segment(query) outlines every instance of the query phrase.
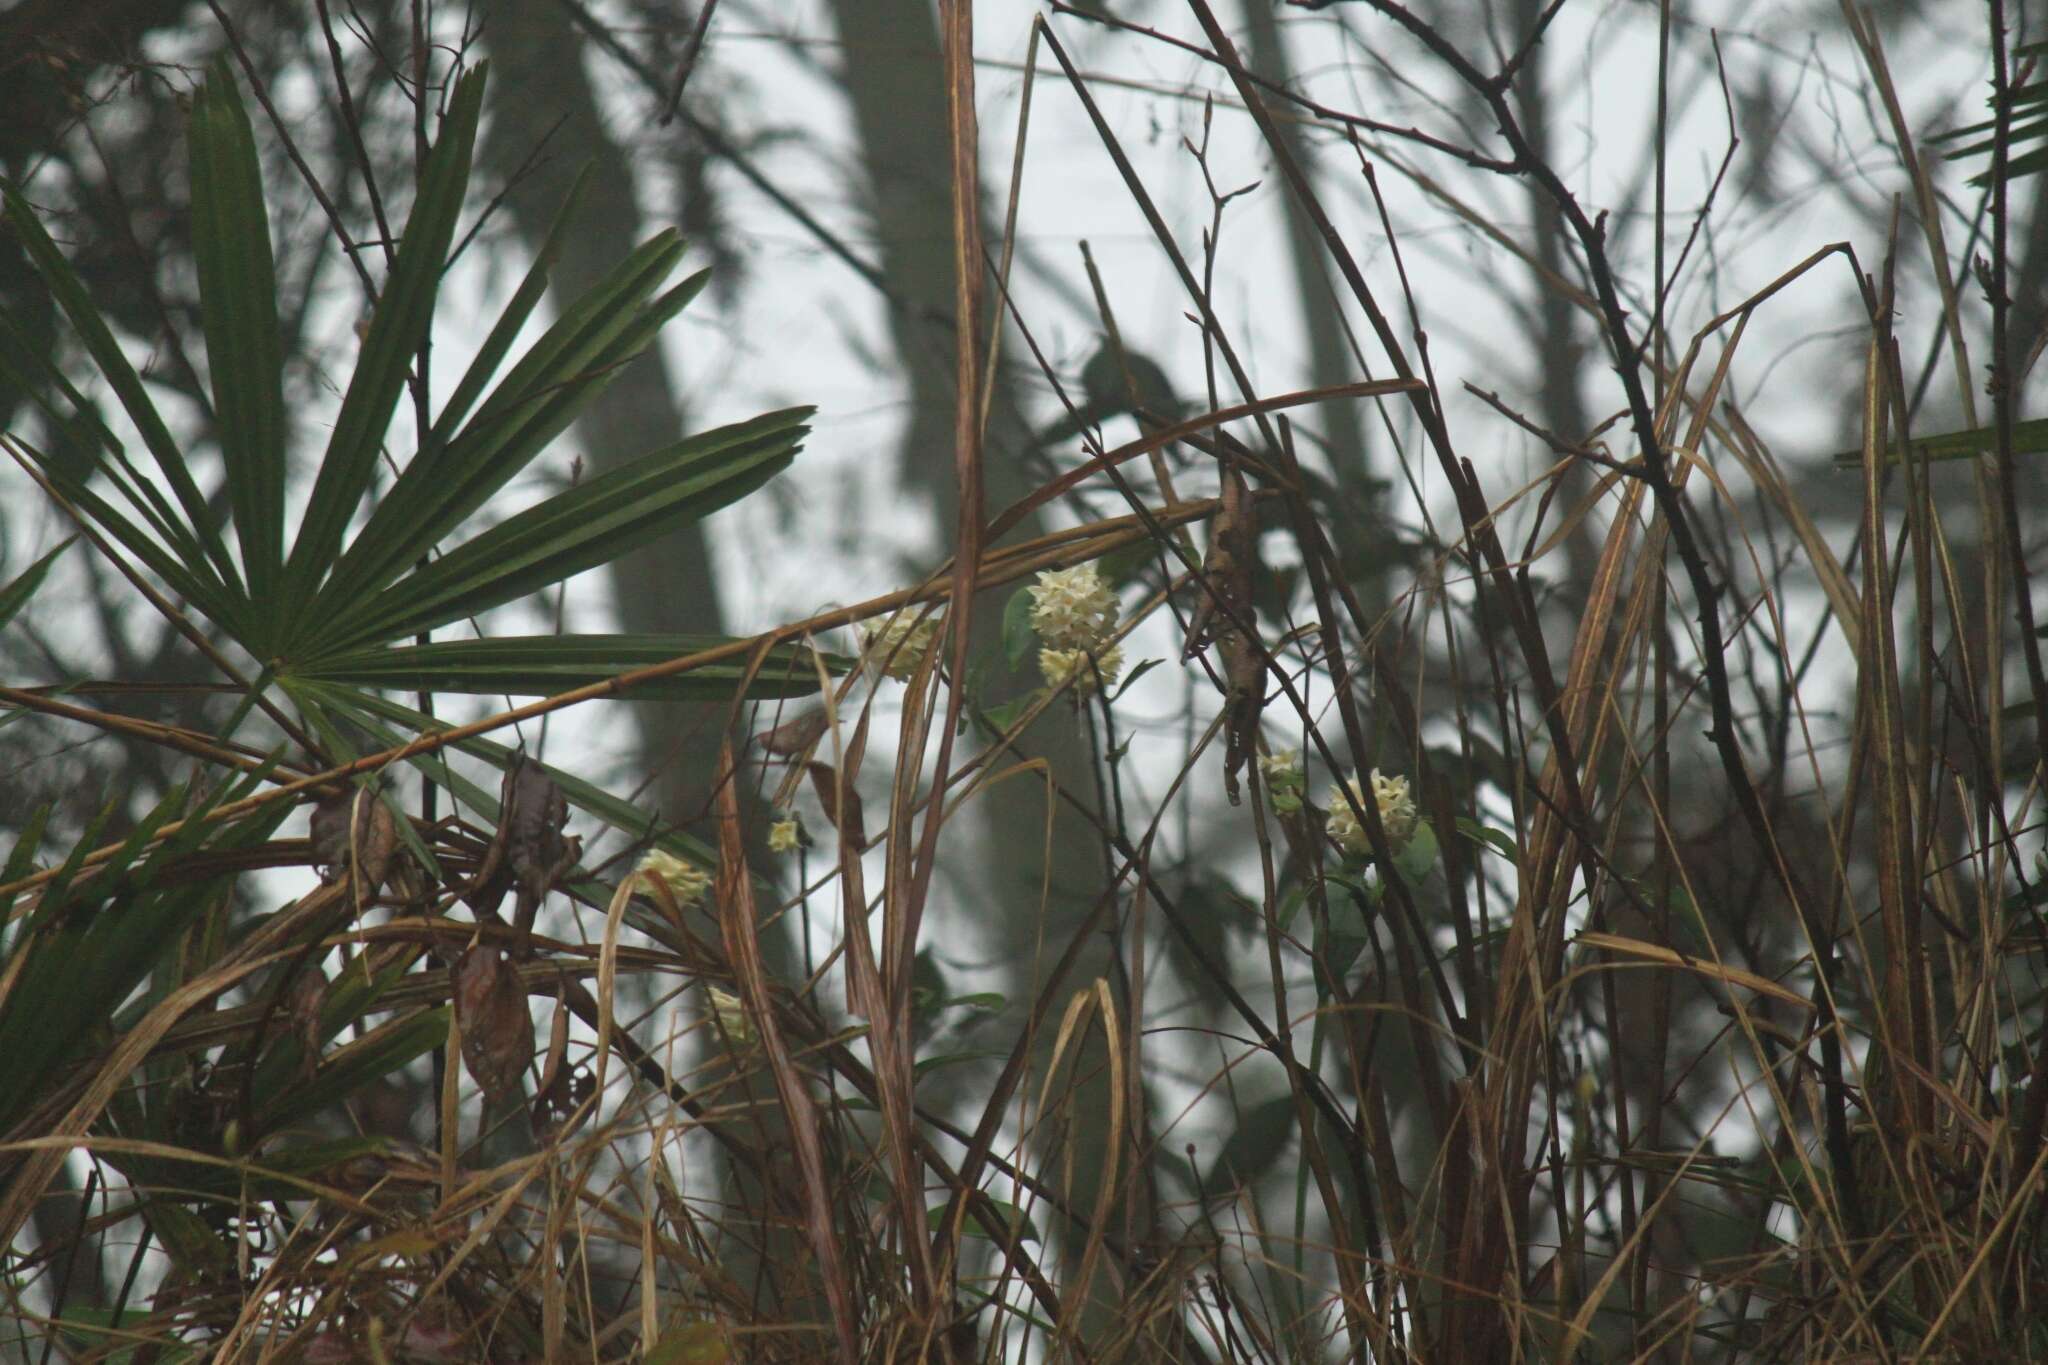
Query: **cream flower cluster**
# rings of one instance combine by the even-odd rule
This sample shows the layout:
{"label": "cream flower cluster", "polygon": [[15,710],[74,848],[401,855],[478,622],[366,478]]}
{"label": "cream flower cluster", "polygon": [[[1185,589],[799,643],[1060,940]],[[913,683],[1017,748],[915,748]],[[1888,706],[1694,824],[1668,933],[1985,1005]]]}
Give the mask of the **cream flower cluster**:
{"label": "cream flower cluster", "polygon": [[942,620],[922,607],[905,607],[880,622],[870,621],[863,626],[866,653],[872,664],[888,677],[906,682],[915,674],[931,648]]}
{"label": "cream flower cluster", "polygon": [[1083,696],[1093,691],[1099,678],[1106,685],[1116,680],[1123,664],[1121,647],[1112,646],[1097,653],[1081,648],[1041,648],[1039,655],[1039,667],[1048,687],[1057,688],[1071,681],[1074,696]]}
{"label": "cream flower cluster", "polygon": [[782,854],[796,851],[800,846],[800,833],[798,822],[793,818],[775,820],[770,826],[767,838],[767,847],[771,853]]}
{"label": "cream flower cluster", "polygon": [[[1390,845],[1397,850],[1414,832],[1418,814],[1407,777],[1382,777],[1378,769],[1373,769],[1370,775],[1372,794]],[[1364,855],[1372,850],[1367,832],[1354,815],[1343,788],[1332,787],[1329,798],[1328,835],[1348,855]],[[1362,804],[1365,798],[1360,780],[1354,777],[1346,784],[1351,795]]]}
{"label": "cream flower cluster", "polygon": [[1305,776],[1300,751],[1294,747],[1275,751],[1258,759],[1259,772],[1265,783],[1273,810],[1279,815],[1292,815],[1301,811],[1305,786]]}
{"label": "cream flower cluster", "polygon": [[1037,661],[1046,684],[1055,689],[1070,684],[1076,698],[1093,691],[1099,681],[1105,685],[1116,680],[1123,664],[1122,649],[1110,644],[1119,614],[1119,602],[1092,562],[1066,569],[1041,571],[1028,589],[1033,603],[1029,622],[1042,644]]}
{"label": "cream flower cluster", "polygon": [[1036,583],[1028,588],[1032,598],[1031,626],[1042,642],[1054,651],[1098,651],[1113,632],[1119,615],[1119,602],[1091,562],[1068,569],[1039,572]]}
{"label": "cream flower cluster", "polygon": [[735,994],[716,987],[707,986],[706,990],[712,1013],[724,1035],[730,1042],[743,1045],[752,1043],[755,1037],[752,1023],[740,998]]}
{"label": "cream flower cluster", "polygon": [[686,908],[700,903],[714,880],[709,871],[663,850],[655,849],[644,856],[637,866],[635,875],[651,883],[658,883],[667,889],[678,905]]}

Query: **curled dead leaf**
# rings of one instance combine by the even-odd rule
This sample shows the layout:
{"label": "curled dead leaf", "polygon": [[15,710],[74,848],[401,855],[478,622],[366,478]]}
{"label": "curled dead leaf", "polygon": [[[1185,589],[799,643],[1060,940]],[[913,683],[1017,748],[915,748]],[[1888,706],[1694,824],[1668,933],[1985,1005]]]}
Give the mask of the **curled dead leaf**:
{"label": "curled dead leaf", "polygon": [[814,761],[805,766],[827,818],[837,830],[842,840],[856,847],[864,847],[866,843],[861,799],[848,780],[844,785],[845,809],[840,808],[841,783],[834,768],[828,764]]}
{"label": "curled dead leaf", "polygon": [[353,794],[332,793],[323,797],[315,804],[310,822],[310,841],[312,845],[313,863],[323,882],[332,885],[346,873],[349,847],[349,831]]}
{"label": "curled dead leaf", "polygon": [[461,1031],[461,1049],[466,1069],[489,1098],[515,1093],[534,1052],[533,1030],[517,968],[494,946],[479,943],[465,950],[454,966],[454,1004]]}
{"label": "curled dead leaf", "polygon": [[[531,1104],[529,1114],[535,1136],[543,1142],[558,1136],[566,1136],[588,1119],[590,1111],[582,1107],[595,1090],[595,1076],[587,1065],[559,1068],[537,1092]],[[564,1130],[562,1125],[576,1119],[574,1126]]]}
{"label": "curled dead leaf", "polygon": [[768,753],[782,757],[792,757],[808,753],[825,731],[827,723],[827,713],[820,707],[797,715],[772,729],[755,735],[753,742]]}
{"label": "curled dead leaf", "polygon": [[581,851],[580,839],[565,836],[567,802],[562,790],[542,766],[521,755],[507,772],[502,792],[501,824],[498,836],[517,891],[514,925],[520,932],[520,957],[531,956],[530,932],[541,902],[563,874],[575,866]]}
{"label": "curled dead leaf", "polygon": [[316,964],[309,964],[292,982],[286,1003],[292,1029],[300,1044],[301,1050],[300,1070],[309,1079],[318,1068],[324,1036],[321,1024],[322,1008],[328,983],[324,974]]}
{"label": "curled dead leaf", "polygon": [[394,874],[403,856],[397,824],[387,804],[371,788],[360,788],[348,794],[330,794],[316,803],[309,828],[315,866],[326,884],[338,883],[353,867],[358,873],[357,894],[365,900],[376,895]]}

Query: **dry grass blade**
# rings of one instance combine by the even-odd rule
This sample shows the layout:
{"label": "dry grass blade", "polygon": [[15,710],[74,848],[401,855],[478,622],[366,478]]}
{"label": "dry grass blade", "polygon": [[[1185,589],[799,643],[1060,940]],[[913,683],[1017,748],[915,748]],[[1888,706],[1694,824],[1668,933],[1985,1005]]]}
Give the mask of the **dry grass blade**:
{"label": "dry grass blade", "polygon": [[[738,990],[755,1029],[787,1120],[800,1174],[807,1232],[831,1309],[838,1356],[843,1365],[857,1365],[861,1358],[857,1297],[841,1245],[833,1177],[826,1167],[817,1112],[809,1094],[806,1076],[791,1055],[777,1017],[777,1008],[757,940],[759,929],[751,879],[747,872],[732,750],[729,740],[722,750],[717,778],[720,863],[716,890],[722,937]],[[922,1224],[905,1230],[908,1237],[922,1235]]]}
{"label": "dry grass blade", "polygon": [[1798,1010],[1809,1011],[1813,1008],[1810,1000],[1776,982],[1748,971],[1721,963],[1693,958],[1666,946],[1588,929],[1575,936],[1574,941],[1589,947],[1642,961],[1682,969],[1702,977],[1771,997]]}

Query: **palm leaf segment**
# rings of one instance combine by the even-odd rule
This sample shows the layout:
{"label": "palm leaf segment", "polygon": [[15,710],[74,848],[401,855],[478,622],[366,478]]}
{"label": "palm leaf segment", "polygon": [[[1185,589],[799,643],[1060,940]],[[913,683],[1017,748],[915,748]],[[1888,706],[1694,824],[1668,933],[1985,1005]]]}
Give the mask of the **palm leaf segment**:
{"label": "palm leaf segment", "polygon": [[[564,636],[454,640],[423,647],[391,647],[612,560],[661,534],[742,498],[788,465],[799,448],[811,408],[788,409],[686,438],[552,498],[432,556],[569,424],[704,286],[704,271],[665,289],[684,249],[672,230],[647,242],[569,309],[499,377],[515,339],[544,294],[576,196],[566,205],[531,268],[398,479],[363,517],[386,435],[427,336],[470,175],[486,73],[480,65],[456,82],[307,503],[287,547],[288,422],[270,235],[254,138],[231,73],[217,66],[194,99],[190,122],[194,238],[216,432],[225,469],[226,517],[209,504],[138,375],[66,260],[17,189],[5,189],[7,215],[155,465],[139,469],[90,401],[0,314],[0,374],[37,400],[56,435],[49,452],[30,451],[49,482],[93,523],[244,649],[303,706],[336,700],[334,685],[535,695],[567,689],[718,642],[669,636]],[[687,672],[637,695],[730,699],[745,672],[734,666]],[[772,656],[752,685],[756,694],[801,693],[817,686],[809,654],[789,649]]]}

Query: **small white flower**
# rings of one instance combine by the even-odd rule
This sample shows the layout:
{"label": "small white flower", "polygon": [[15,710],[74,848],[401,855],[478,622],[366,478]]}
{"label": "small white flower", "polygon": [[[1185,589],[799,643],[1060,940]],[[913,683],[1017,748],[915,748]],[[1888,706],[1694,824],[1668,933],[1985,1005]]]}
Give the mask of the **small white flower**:
{"label": "small white flower", "polygon": [[1099,678],[1104,685],[1115,682],[1123,662],[1120,647],[1113,646],[1091,656],[1090,650],[1078,648],[1064,649],[1042,648],[1039,655],[1039,667],[1048,687],[1057,688],[1071,681],[1074,695],[1081,696],[1093,691]]}
{"label": "small white flower", "polygon": [[753,1026],[742,1001],[737,995],[718,988],[706,986],[706,991],[713,1016],[719,1028],[730,1042],[737,1044],[750,1044],[754,1039]]}
{"label": "small white flower", "polygon": [[1085,563],[1070,569],[1039,572],[1037,583],[1029,587],[1032,598],[1031,626],[1044,644],[1056,650],[1098,650],[1112,634],[1120,612],[1117,597],[1102,580],[1094,563]]}
{"label": "small white flower", "polygon": [[[1415,830],[1418,814],[1406,777],[1384,777],[1375,768],[1371,773],[1372,792],[1389,844],[1397,851]],[[1354,777],[1342,788],[1333,786],[1328,799],[1330,810],[1327,825],[1327,834],[1348,855],[1360,856],[1372,851],[1366,829],[1354,817],[1345,789],[1362,804],[1364,796],[1360,780]]]}
{"label": "small white flower", "polygon": [[1286,748],[1258,758],[1259,772],[1266,786],[1272,808],[1277,815],[1292,816],[1301,811],[1305,787],[1305,777],[1299,749]]}
{"label": "small white flower", "polygon": [[1275,791],[1300,790],[1304,783],[1304,773],[1300,751],[1294,747],[1275,751],[1258,759],[1260,773],[1269,788]]}
{"label": "small white flower", "polygon": [[941,621],[939,616],[921,607],[906,607],[879,622],[871,621],[863,625],[866,653],[873,666],[890,678],[907,681],[915,674],[931,648]]}
{"label": "small white flower", "polygon": [[797,821],[793,817],[774,821],[770,827],[767,838],[767,847],[771,853],[782,854],[796,851],[800,846],[800,833]]}
{"label": "small white flower", "polygon": [[646,854],[637,866],[635,875],[651,883],[658,883],[666,888],[678,905],[685,908],[698,904],[710,888],[713,878],[709,871],[663,850],[655,849]]}

